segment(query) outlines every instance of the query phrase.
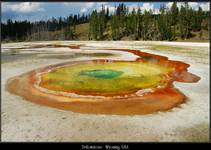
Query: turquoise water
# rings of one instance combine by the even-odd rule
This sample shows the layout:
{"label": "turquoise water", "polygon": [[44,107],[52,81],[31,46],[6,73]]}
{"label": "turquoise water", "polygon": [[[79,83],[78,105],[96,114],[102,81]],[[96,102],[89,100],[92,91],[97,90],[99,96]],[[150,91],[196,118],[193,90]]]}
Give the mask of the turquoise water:
{"label": "turquoise water", "polygon": [[123,73],[122,71],[110,70],[84,70],[80,72],[80,75],[84,75],[97,78],[111,79],[119,76]]}

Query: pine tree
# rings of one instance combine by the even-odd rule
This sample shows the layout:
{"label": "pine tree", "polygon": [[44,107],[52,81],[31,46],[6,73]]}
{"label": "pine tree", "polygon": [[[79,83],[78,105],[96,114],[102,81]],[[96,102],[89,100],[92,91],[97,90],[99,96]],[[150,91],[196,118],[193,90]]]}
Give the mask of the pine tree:
{"label": "pine tree", "polygon": [[89,25],[90,23],[89,28],[89,39],[92,40],[96,40],[97,39],[98,31],[99,30],[98,27],[98,19],[97,12],[95,9],[91,14],[90,18],[90,22]]}
{"label": "pine tree", "polygon": [[178,18],[179,10],[177,6],[177,2],[173,2],[173,3],[170,10],[171,20],[171,25],[174,26],[175,26],[178,20]]}
{"label": "pine tree", "polygon": [[176,40],[176,35],[177,37],[176,33],[177,25],[178,20],[179,10],[177,6],[177,2],[173,2],[173,3],[170,10],[171,20],[171,24],[169,25],[173,26],[173,30],[172,35],[173,40]]}
{"label": "pine tree", "polygon": [[137,20],[135,8],[133,8],[131,16],[131,23],[130,21],[131,25],[131,29],[130,29],[132,34],[136,34],[135,33],[137,30]]}
{"label": "pine tree", "polygon": [[141,33],[142,31],[142,18],[140,6],[137,11],[137,30],[136,28],[137,37],[138,39],[142,37]]}
{"label": "pine tree", "polygon": [[196,29],[201,30],[202,28],[202,24],[203,16],[203,12],[201,7],[199,7],[197,13],[197,23],[198,27],[197,25],[198,28]]}
{"label": "pine tree", "polygon": [[151,29],[152,23],[151,25],[152,17],[151,19],[152,15],[152,11],[147,11],[145,10],[143,15],[143,19],[142,26],[143,26],[142,35],[143,40],[150,40]]}
{"label": "pine tree", "polygon": [[98,39],[102,40],[103,38],[103,34],[105,30],[106,26],[106,18],[105,9],[103,5],[102,4],[102,8],[100,12],[99,13],[98,18],[99,22],[98,27],[99,28]]}
{"label": "pine tree", "polygon": [[171,16],[169,12],[168,13],[166,9],[163,5],[160,9],[161,14],[160,15],[158,19],[158,29],[160,33],[160,40],[171,40],[172,38],[171,24],[170,19],[171,21]]}
{"label": "pine tree", "polygon": [[119,40],[120,39],[120,35],[118,23],[118,16],[115,14],[111,16],[111,24],[112,38],[114,40]]}
{"label": "pine tree", "polygon": [[179,20],[180,24],[179,22],[180,26],[180,35],[182,39],[186,39],[190,37],[191,33],[190,35],[191,25],[191,12],[189,8],[189,6],[187,2],[185,2],[185,6],[181,6],[180,15],[180,22]]}

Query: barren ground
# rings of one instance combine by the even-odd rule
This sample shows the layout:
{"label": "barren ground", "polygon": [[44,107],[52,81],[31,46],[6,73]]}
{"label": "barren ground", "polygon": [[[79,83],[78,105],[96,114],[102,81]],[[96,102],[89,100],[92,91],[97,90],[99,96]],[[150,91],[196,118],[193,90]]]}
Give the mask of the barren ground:
{"label": "barren ground", "polygon": [[[49,42],[16,43],[2,44],[2,59],[1,70],[2,68],[1,83],[2,100],[1,104],[2,110],[1,114],[2,120],[2,141],[92,141],[135,141],[139,142],[144,141],[165,141],[202,142],[209,141],[209,51],[209,43],[193,43],[171,42],[155,42],[119,41],[121,42],[111,41],[94,42],[86,41],[51,41]],[[104,50],[95,50],[95,48],[120,48],[139,49],[143,51],[166,56],[170,59],[183,61],[191,65],[189,71],[201,77],[201,80],[197,83],[181,83],[175,82],[174,85],[185,94],[188,98],[187,102],[169,111],[146,115],[123,116],[115,115],[100,115],[75,113],[70,111],[65,111],[45,106],[41,106],[24,100],[20,97],[9,93],[5,90],[5,84],[7,79],[34,69],[49,65],[72,60],[76,60],[99,59],[103,58],[112,59],[123,59],[132,60],[137,57],[131,54]],[[64,44],[84,44],[82,50],[65,48],[37,48],[31,49],[26,47],[33,45],[40,44],[50,44],[48,43]],[[26,49],[16,49],[24,47]]]}

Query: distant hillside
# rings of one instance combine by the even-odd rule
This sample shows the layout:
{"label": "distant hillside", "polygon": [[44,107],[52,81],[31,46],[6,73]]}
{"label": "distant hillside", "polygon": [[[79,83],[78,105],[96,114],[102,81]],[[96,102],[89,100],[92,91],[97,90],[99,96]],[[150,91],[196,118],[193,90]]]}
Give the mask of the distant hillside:
{"label": "distant hillside", "polygon": [[15,21],[9,20],[5,23],[1,23],[1,38],[3,42],[24,41],[34,41],[57,40],[95,40],[99,41],[106,40],[128,40],[167,41],[196,41],[200,42],[209,40],[209,34],[210,12],[204,11],[199,6],[198,10],[192,9],[187,3],[179,9],[176,2],[174,2],[169,10],[164,6],[160,7],[158,14],[154,14],[151,10],[146,10],[144,11],[139,8],[136,10],[129,11],[127,6],[123,3],[116,7],[114,13],[109,13],[110,9],[103,6],[101,10],[93,10],[90,14],[84,15],[72,15],[65,17],[53,18],[43,21],[31,22],[26,20],[24,21]]}
{"label": "distant hillside", "polygon": [[[37,41],[44,40],[42,41],[49,40],[65,40],[64,37],[64,31],[62,30],[57,30],[59,31],[54,31],[50,32],[44,31],[39,33],[35,33],[30,36],[26,41],[34,41],[39,40]],[[191,31],[191,35],[193,35],[188,39],[185,40],[181,39],[178,35],[176,38],[179,43],[179,41],[196,42],[209,42],[209,31],[203,29],[200,31],[195,32]],[[88,33],[89,35],[89,23],[81,23],[83,24],[76,25],[75,34],[75,36],[74,40],[84,41],[89,40]],[[104,40],[113,40],[112,37],[112,31],[109,23],[108,22],[106,30],[103,33]],[[128,36],[123,36],[120,40],[126,41],[141,40],[135,38],[135,35],[130,35]],[[11,41],[2,41],[5,42],[13,42]]]}
{"label": "distant hillside", "polygon": [[84,23],[82,24],[76,25],[76,39],[74,40],[88,40],[89,27],[89,23]]}
{"label": "distant hillside", "polygon": [[[183,40],[179,37],[178,36],[176,41],[199,42],[208,42],[209,40],[209,31],[207,30],[202,29],[202,31],[195,32],[191,32],[192,36],[191,38],[184,40]],[[82,24],[76,25],[76,39],[74,40],[81,40],[81,41],[85,40],[89,40],[88,36],[89,30],[89,23],[86,23]],[[103,33],[104,37],[104,40],[112,40],[111,32],[112,32],[109,23],[108,25],[107,30]],[[131,36],[125,36],[120,39],[122,40],[129,41],[136,40],[134,35],[129,35]],[[58,33],[58,34],[62,32],[61,31],[59,32]]]}
{"label": "distant hillside", "polygon": [[[182,39],[180,35],[180,30],[178,29],[180,28],[176,29],[175,37],[175,41],[179,41],[196,42],[208,42],[209,40],[209,30],[207,29],[202,28],[200,31],[194,31],[192,30],[191,29],[189,38],[185,39]],[[86,40],[90,40],[89,38],[90,26],[90,22],[86,23],[82,23],[75,26],[75,35],[73,40],[79,40],[81,41]],[[65,40],[64,33],[66,31],[62,30],[56,30],[58,31],[50,32],[51,33],[44,32],[42,37],[46,38],[46,35],[48,35],[48,38],[48,39],[53,40]],[[113,40],[112,33],[111,21],[110,19],[107,23],[105,28],[103,32],[102,39],[100,40]],[[140,38],[137,38],[135,34],[130,34],[127,36],[125,35],[120,38],[119,40],[127,41],[140,40],[144,40]],[[201,27],[205,26],[209,23],[207,22],[202,22]],[[36,36],[40,38],[42,36]],[[38,39],[36,40],[40,40],[42,39]],[[93,39],[91,40],[95,40],[97,39]],[[208,21],[210,20],[205,20]],[[51,34],[49,35],[47,34]]]}

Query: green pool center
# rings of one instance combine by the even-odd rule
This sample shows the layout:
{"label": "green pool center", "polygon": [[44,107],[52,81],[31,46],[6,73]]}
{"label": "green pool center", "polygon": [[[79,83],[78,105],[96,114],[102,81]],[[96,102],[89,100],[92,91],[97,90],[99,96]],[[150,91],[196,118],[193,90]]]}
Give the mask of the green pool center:
{"label": "green pool center", "polygon": [[94,63],[77,64],[58,68],[47,73],[42,74],[40,86],[50,90],[61,92],[73,92],[81,94],[88,94],[93,93],[96,95],[104,95],[111,94],[126,93],[137,90],[146,88],[155,87],[166,83],[166,76],[164,76],[174,70],[172,68],[163,66],[156,64],[151,63],[135,62],[130,62],[125,61],[121,62],[98,63],[92,62]]}

